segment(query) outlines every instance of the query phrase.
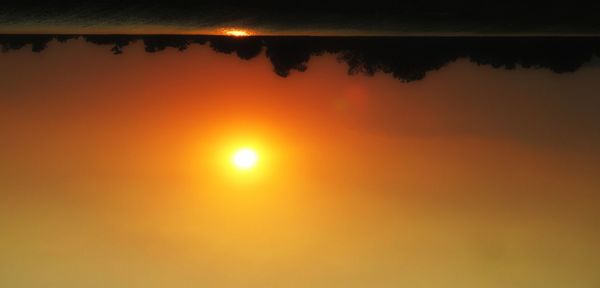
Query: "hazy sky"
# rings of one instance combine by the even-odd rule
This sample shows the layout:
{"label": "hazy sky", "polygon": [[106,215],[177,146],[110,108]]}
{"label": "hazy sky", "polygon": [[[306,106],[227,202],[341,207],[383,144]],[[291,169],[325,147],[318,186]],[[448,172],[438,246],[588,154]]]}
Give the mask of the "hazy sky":
{"label": "hazy sky", "polygon": [[[106,47],[75,40],[62,44],[53,41],[43,53],[31,53],[26,49],[0,54],[0,232],[0,287],[541,287],[597,287],[600,283],[599,221],[599,109],[600,71],[597,65],[586,65],[574,73],[557,74],[547,70],[527,69],[501,70],[460,59],[418,81],[404,83],[380,72],[372,77],[347,74],[347,68],[328,53],[311,59],[307,72],[292,71],[287,78],[278,77],[263,52],[249,61],[213,51],[209,46],[194,45],[182,53],[170,48],[160,53],[144,53],[140,42],[130,45],[122,55],[112,55]],[[239,172],[230,165],[230,153],[242,146],[253,146],[260,155],[259,165],[253,171]]]}

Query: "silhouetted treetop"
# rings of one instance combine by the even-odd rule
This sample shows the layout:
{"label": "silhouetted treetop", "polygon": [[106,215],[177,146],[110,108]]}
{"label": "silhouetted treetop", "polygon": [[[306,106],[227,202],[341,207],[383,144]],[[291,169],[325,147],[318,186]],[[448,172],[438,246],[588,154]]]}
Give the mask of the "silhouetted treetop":
{"label": "silhouetted treetop", "polygon": [[301,72],[307,69],[311,57],[328,53],[337,55],[339,61],[347,64],[349,74],[360,74],[372,75],[379,72],[390,74],[401,81],[413,81],[423,79],[428,72],[439,69],[460,58],[466,58],[479,65],[489,65],[495,68],[512,69],[517,67],[547,69],[559,73],[575,71],[595,56],[600,56],[600,37],[319,37],[297,36],[268,36],[234,37],[207,35],[0,35],[0,44],[4,52],[21,49],[30,45],[33,52],[42,52],[53,39],[63,42],[73,38],[81,38],[87,42],[102,45],[113,46],[109,49],[115,54],[122,54],[125,47],[134,42],[142,41],[146,52],[153,53],[172,48],[183,51],[193,44],[208,45],[216,52],[228,54],[235,54],[240,58],[246,60],[256,57],[263,51],[272,64],[275,74],[286,78],[293,69]]}

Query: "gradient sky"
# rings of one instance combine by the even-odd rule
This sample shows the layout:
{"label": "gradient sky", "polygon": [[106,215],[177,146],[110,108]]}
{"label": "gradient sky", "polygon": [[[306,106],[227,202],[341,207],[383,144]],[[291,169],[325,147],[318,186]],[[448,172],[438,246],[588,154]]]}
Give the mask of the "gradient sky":
{"label": "gradient sky", "polygon": [[[384,74],[350,76],[332,54],[312,58],[307,72],[294,72],[287,78],[278,77],[264,55],[246,61],[230,55],[216,53],[207,46],[193,46],[181,53],[173,49],[151,54],[144,53],[141,43],[131,45],[123,55],[114,56],[104,47],[73,39],[65,44],[52,43],[42,54],[23,50],[0,54],[0,256],[0,287],[493,287],[597,287],[600,283],[597,271],[600,261],[599,140],[600,68],[592,63],[573,73],[559,74],[536,69],[497,70],[460,59],[418,81],[404,83]],[[257,169],[244,174],[232,168],[228,160],[235,147],[253,145],[262,156]]]}

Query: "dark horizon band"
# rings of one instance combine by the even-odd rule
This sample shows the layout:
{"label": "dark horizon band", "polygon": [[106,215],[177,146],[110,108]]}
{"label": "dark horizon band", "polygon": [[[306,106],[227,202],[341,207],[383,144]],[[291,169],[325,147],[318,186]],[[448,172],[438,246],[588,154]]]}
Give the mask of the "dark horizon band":
{"label": "dark horizon band", "polygon": [[308,31],[318,34],[323,33],[333,35],[437,35],[600,35],[600,2],[594,3],[587,1],[544,1],[543,5],[521,1],[500,1],[496,2],[468,0],[444,1],[433,0],[425,1],[388,1],[348,2],[306,1],[291,3],[287,1],[195,1],[175,0],[121,1],[112,0],[100,1],[83,0],[77,1],[60,0],[39,2],[23,0],[19,1],[7,1],[0,8],[0,33],[22,33],[27,26],[31,33],[41,32],[126,33],[141,29],[151,34],[157,29],[167,28],[172,33],[192,33],[197,30],[234,26],[256,29],[264,34],[290,34],[299,35]]}

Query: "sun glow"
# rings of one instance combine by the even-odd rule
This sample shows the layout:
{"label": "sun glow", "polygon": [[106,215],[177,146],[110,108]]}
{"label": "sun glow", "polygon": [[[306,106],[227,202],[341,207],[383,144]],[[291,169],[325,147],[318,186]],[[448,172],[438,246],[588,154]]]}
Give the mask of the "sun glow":
{"label": "sun glow", "polygon": [[249,36],[252,34],[247,30],[232,28],[226,28],[228,29],[223,29],[223,34],[229,36],[238,37],[242,37]]}
{"label": "sun glow", "polygon": [[236,151],[233,156],[232,159],[233,164],[239,169],[243,170],[247,170],[253,168],[256,164],[258,160],[258,156],[256,152],[252,149],[248,148],[243,148]]}

